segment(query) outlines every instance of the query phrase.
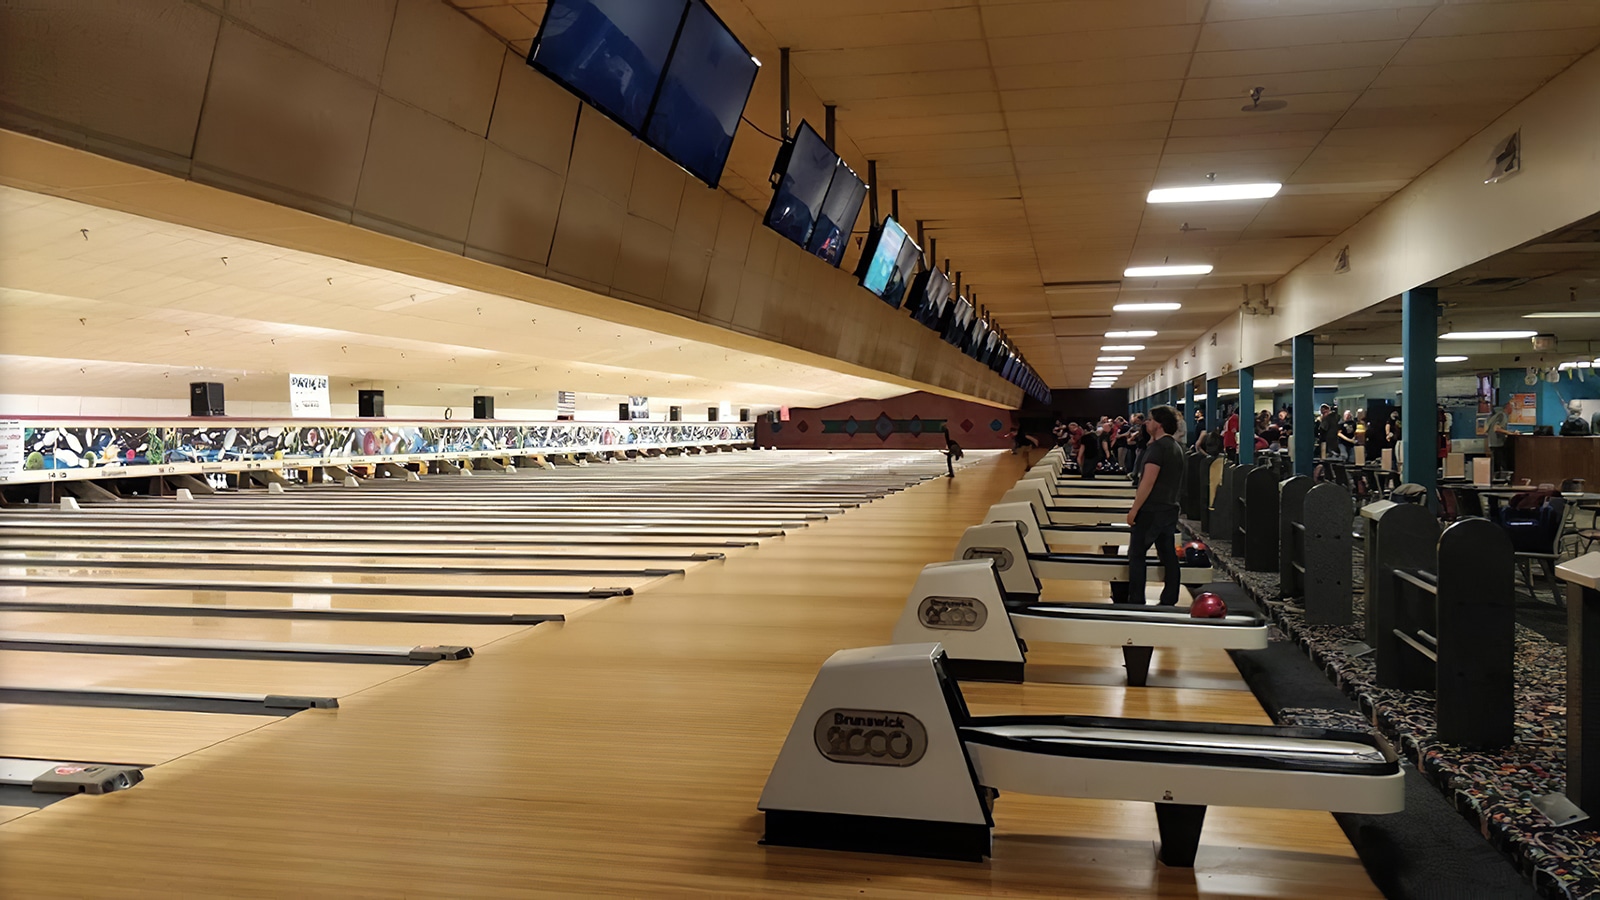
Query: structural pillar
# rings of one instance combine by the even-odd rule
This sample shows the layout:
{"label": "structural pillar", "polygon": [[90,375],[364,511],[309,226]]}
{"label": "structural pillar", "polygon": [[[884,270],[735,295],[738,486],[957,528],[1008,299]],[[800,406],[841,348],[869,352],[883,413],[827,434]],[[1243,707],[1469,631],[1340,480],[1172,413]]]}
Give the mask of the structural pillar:
{"label": "structural pillar", "polygon": [[1221,407],[1218,380],[1214,378],[1208,378],[1206,382],[1206,398],[1204,422],[1204,428],[1209,433],[1217,433],[1220,429],[1220,413]]}
{"label": "structural pillar", "polygon": [[1293,470],[1296,475],[1310,476],[1313,472],[1316,413],[1314,406],[1314,337],[1311,333],[1294,336],[1292,347],[1293,388],[1292,437]]}
{"label": "structural pillar", "polygon": [[1402,355],[1404,359],[1402,378],[1402,480],[1425,487],[1426,503],[1436,509],[1437,460],[1437,347],[1438,293],[1436,288],[1416,288],[1402,293]]}
{"label": "structural pillar", "polygon": [[1185,400],[1182,425],[1186,438],[1183,442],[1186,446],[1192,444],[1197,435],[1189,433],[1189,429],[1194,428],[1195,392],[1193,378],[1185,380]]}
{"label": "structural pillar", "polygon": [[1238,460],[1240,465],[1251,465],[1254,461],[1255,442],[1254,437],[1254,399],[1253,368],[1244,366],[1238,371],[1239,392],[1238,396],[1239,422],[1239,439]]}

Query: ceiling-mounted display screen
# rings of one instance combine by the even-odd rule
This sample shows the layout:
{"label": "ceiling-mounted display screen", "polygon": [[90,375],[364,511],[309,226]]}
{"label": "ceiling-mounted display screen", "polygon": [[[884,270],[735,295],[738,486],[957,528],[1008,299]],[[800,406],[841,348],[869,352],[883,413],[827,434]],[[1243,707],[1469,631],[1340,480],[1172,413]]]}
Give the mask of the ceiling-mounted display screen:
{"label": "ceiling-mounted display screen", "polygon": [[929,269],[914,276],[908,291],[907,308],[914,319],[930,327],[937,327],[938,323],[953,287],[943,272],[937,269]]}
{"label": "ceiling-mounted display screen", "polygon": [[892,217],[886,217],[882,225],[873,231],[864,250],[857,274],[863,287],[882,299],[890,287],[892,278],[899,272],[898,265],[902,247],[908,240],[906,232]]}
{"label": "ceiling-mounted display screen", "polygon": [[643,129],[689,0],[551,0],[528,62],[572,91],[637,134]]}
{"label": "ceiling-mounted display screen", "polygon": [[821,208],[821,213],[805,247],[811,252],[834,266],[840,265],[866,193],[866,186],[848,165],[839,160]]}
{"label": "ceiling-mounted display screen", "polygon": [[921,259],[922,253],[921,249],[908,235],[903,241],[894,268],[882,298],[892,306],[898,308],[904,299],[908,285],[914,276],[917,262]]}
{"label": "ceiling-mounted display screen", "polygon": [[[760,65],[702,1],[690,3],[677,42],[666,66],[659,93],[645,131],[645,139],[699,179],[713,186],[717,185],[732,146],[734,135]],[[661,0],[643,0],[648,6]]]}
{"label": "ceiling-mounted display screen", "polygon": [[975,318],[975,311],[973,305],[963,296],[956,299],[947,314],[947,324],[943,331],[943,338],[946,342],[958,347],[963,346]]}
{"label": "ceiling-mounted display screen", "polygon": [[793,138],[780,152],[774,173],[779,180],[766,216],[766,225],[798,245],[806,247],[820,216],[832,181],[839,166],[839,158],[809,124],[802,121]]}
{"label": "ceiling-mounted display screen", "polygon": [[698,178],[713,186],[718,183],[759,64],[702,0],[551,0],[527,62],[644,140]]}

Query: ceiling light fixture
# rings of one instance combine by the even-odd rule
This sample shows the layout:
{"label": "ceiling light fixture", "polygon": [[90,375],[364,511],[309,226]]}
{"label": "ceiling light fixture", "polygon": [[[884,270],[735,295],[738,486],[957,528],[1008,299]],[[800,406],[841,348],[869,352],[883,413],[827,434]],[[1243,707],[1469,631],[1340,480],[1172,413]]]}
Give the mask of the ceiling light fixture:
{"label": "ceiling light fixture", "polygon": [[[1442,355],[1436,357],[1435,363],[1451,363],[1468,361],[1469,357],[1462,355]],[[1386,363],[1397,364],[1404,364],[1404,357],[1392,357],[1385,360]]]}
{"label": "ceiling light fixture", "polygon": [[1128,331],[1109,331],[1104,333],[1104,337],[1108,339],[1149,338],[1158,336],[1158,332],[1153,330],[1130,330]]}
{"label": "ceiling light fixture", "polygon": [[1098,356],[1096,362],[1124,362],[1133,361],[1137,358],[1133,356]]}
{"label": "ceiling light fixture", "polygon": [[1356,364],[1358,365],[1347,366],[1347,371],[1356,372],[1389,372],[1404,371],[1404,364]]}
{"label": "ceiling light fixture", "polygon": [[1344,372],[1334,372],[1314,373],[1314,378],[1356,378],[1371,377],[1372,372],[1355,372],[1348,371]]}
{"label": "ceiling light fixture", "polygon": [[1099,348],[1102,352],[1134,351],[1141,351],[1145,349],[1145,345],[1139,344],[1118,345],[1115,344],[1111,345],[1104,345]]}
{"label": "ceiling light fixture", "polygon": [[1282,386],[1286,384],[1292,384],[1290,380],[1270,379],[1258,379],[1253,382],[1253,387],[1258,388],[1269,388]]}
{"label": "ceiling light fixture", "polygon": [[1543,312],[1524,314],[1522,318],[1535,319],[1556,319],[1579,318],[1600,318],[1600,311],[1572,311],[1570,312]]}
{"label": "ceiling light fixture", "polygon": [[1147,303],[1121,303],[1113,305],[1113,310],[1119,312],[1154,312],[1175,311],[1181,309],[1182,304],[1175,302],[1151,302]]}
{"label": "ceiling light fixture", "polygon": [[1176,203],[1266,199],[1273,197],[1281,190],[1281,183],[1212,184],[1184,187],[1153,189],[1147,195],[1147,203]]}
{"label": "ceiling light fixture", "polygon": [[1124,277],[1131,278],[1155,278],[1171,276],[1207,275],[1212,271],[1213,266],[1209,264],[1189,264],[1185,265],[1170,265],[1135,267],[1125,268]]}
{"label": "ceiling light fixture", "polygon": [[1539,332],[1531,330],[1504,330],[1506,331],[1449,332],[1439,336],[1441,340],[1475,340],[1484,341],[1522,339],[1534,337]]}

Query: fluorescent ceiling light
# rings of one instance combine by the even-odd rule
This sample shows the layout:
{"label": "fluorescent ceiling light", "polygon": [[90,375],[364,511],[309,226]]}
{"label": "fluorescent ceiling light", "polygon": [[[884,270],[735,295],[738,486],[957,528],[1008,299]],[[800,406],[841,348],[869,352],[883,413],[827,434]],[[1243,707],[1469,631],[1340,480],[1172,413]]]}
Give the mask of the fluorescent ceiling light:
{"label": "fluorescent ceiling light", "polygon": [[1542,312],[1526,314],[1522,318],[1537,319],[1595,318],[1600,318],[1600,311],[1567,311],[1563,312]]}
{"label": "fluorescent ceiling light", "polygon": [[1124,362],[1133,361],[1137,358],[1133,356],[1101,356],[1097,358],[1096,362]]}
{"label": "fluorescent ceiling light", "polygon": [[1404,364],[1358,364],[1347,367],[1347,371],[1356,372],[1387,372],[1404,371]]}
{"label": "fluorescent ceiling light", "polygon": [[1110,339],[1143,338],[1149,338],[1157,336],[1159,332],[1152,330],[1128,330],[1124,331],[1109,331],[1104,333],[1104,337]]}
{"label": "fluorescent ceiling light", "polygon": [[1261,379],[1253,382],[1253,387],[1262,388],[1278,387],[1287,384],[1293,383],[1287,380],[1269,379]]}
{"label": "fluorescent ceiling light", "polygon": [[[1436,357],[1435,363],[1450,363],[1467,361],[1469,357],[1462,355],[1442,355]],[[1392,357],[1385,360],[1386,363],[1395,364],[1404,364],[1404,357]]]}
{"label": "fluorescent ceiling light", "polygon": [[1196,401],[1200,401],[1208,399],[1208,394],[1204,393],[1198,393],[1193,396]]}
{"label": "fluorescent ceiling light", "polygon": [[1139,344],[1130,344],[1126,345],[1104,345],[1099,348],[1102,352],[1134,351],[1141,351],[1145,349],[1145,345]]}
{"label": "fluorescent ceiling light", "polygon": [[1173,302],[1151,302],[1147,303],[1120,303],[1113,306],[1113,311],[1124,312],[1160,312],[1175,311],[1181,309],[1181,303]]}
{"label": "fluorescent ceiling light", "polygon": [[1153,189],[1148,193],[1147,203],[1173,203],[1260,199],[1266,199],[1275,196],[1283,186],[1279,183],[1250,183],[1246,184],[1210,184],[1187,187]]}
{"label": "fluorescent ceiling light", "polygon": [[1170,265],[1135,267],[1125,268],[1124,277],[1131,278],[1154,278],[1172,276],[1205,275],[1212,271],[1213,266],[1209,264],[1190,264],[1186,265]]}
{"label": "fluorescent ceiling light", "polygon": [[1438,336],[1443,340],[1507,340],[1534,337],[1538,332],[1530,330],[1508,330],[1504,331],[1451,332]]}
{"label": "fluorescent ceiling light", "polygon": [[1219,396],[1226,396],[1235,395],[1241,392],[1236,388],[1221,388],[1219,391]]}
{"label": "fluorescent ceiling light", "polygon": [[1359,372],[1347,371],[1345,372],[1334,372],[1314,373],[1314,378],[1356,378],[1369,377],[1373,374],[1370,372]]}
{"label": "fluorescent ceiling light", "polygon": [[1580,361],[1578,362],[1563,362],[1558,367],[1559,370],[1579,369],[1586,369],[1593,368],[1596,363],[1589,361]]}

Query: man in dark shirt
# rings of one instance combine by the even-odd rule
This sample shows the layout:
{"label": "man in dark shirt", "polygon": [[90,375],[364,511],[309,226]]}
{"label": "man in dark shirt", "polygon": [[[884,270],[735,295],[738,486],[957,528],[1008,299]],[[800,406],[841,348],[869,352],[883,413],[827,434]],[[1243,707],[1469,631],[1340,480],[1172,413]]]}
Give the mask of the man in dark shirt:
{"label": "man in dark shirt", "polygon": [[1160,601],[1161,605],[1176,605],[1179,598],[1180,569],[1174,541],[1185,469],[1184,453],[1172,435],[1178,431],[1177,414],[1171,406],[1159,406],[1152,410],[1145,426],[1149,441],[1143,455],[1138,490],[1126,520],[1130,526],[1129,563],[1129,602],[1144,602],[1148,550],[1154,544],[1165,575],[1165,582]]}

